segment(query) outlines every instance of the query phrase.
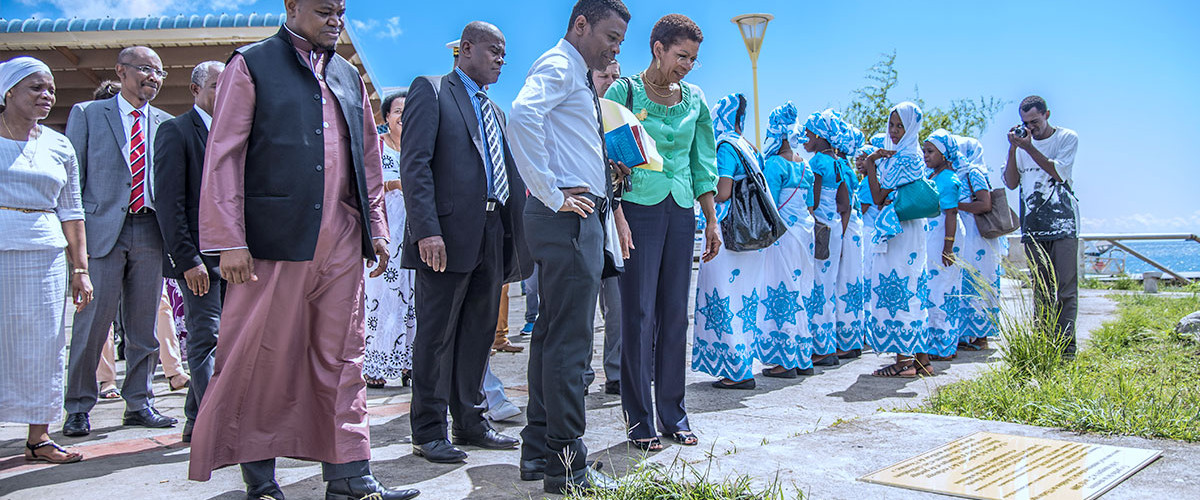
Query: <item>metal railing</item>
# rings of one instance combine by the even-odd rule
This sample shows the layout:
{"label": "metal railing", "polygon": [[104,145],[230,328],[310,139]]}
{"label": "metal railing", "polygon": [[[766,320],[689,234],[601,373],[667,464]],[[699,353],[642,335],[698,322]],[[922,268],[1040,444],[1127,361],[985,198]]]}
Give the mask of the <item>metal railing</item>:
{"label": "metal railing", "polygon": [[1130,255],[1137,258],[1176,279],[1186,283],[1192,280],[1158,262],[1134,250],[1122,241],[1193,241],[1200,244],[1200,238],[1196,234],[1180,233],[1173,234],[1169,233],[1136,233],[1134,234],[1084,234],[1079,236],[1080,241],[1101,241],[1110,243]]}

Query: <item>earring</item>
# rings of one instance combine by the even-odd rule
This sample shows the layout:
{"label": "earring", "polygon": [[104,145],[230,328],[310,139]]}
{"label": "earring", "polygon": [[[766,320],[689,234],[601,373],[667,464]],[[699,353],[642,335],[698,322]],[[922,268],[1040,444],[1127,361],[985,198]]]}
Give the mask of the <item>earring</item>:
{"label": "earring", "polygon": [[661,70],[661,62],[660,58],[655,60],[656,64],[656,68],[657,70]]}

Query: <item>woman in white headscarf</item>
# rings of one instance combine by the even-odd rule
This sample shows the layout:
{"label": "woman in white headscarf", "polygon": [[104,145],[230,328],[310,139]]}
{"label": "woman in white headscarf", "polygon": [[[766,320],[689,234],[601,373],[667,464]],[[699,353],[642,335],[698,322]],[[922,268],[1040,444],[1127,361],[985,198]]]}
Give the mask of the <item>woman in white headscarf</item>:
{"label": "woman in white headscarf", "polygon": [[930,340],[926,326],[928,316],[924,299],[928,297],[926,265],[925,219],[899,220],[894,205],[898,188],[921,179],[927,172],[919,140],[922,112],[913,102],[903,102],[890,109],[886,141],[883,148],[869,155],[865,161],[867,176],[874,203],[881,208],[872,231],[873,256],[871,270],[873,284],[869,307],[868,342],[876,353],[896,353],[895,362],[874,372],[875,377],[914,377],[920,374],[932,375],[928,354]]}
{"label": "woman in white headscarf", "polygon": [[933,181],[938,191],[939,215],[927,221],[927,271],[930,276],[928,283],[930,293],[927,302],[929,318],[927,324],[931,341],[929,352],[933,361],[949,361],[956,356],[960,333],[959,326],[962,273],[957,261],[964,235],[962,224],[958,215],[959,202],[967,193],[960,188],[960,182],[955,170],[962,162],[954,136],[944,129],[938,129],[929,136],[922,147],[927,166],[932,170],[928,175]]}
{"label": "woman in white headscarf", "polygon": [[964,162],[956,171],[965,194],[958,206],[964,234],[959,261],[963,264],[962,305],[959,317],[960,334],[959,347],[974,350],[988,348],[988,338],[997,335],[997,320],[999,312],[999,264],[1001,252],[1001,239],[985,238],[980,234],[974,215],[989,212],[992,206],[991,189],[982,146],[978,140],[968,137],[956,137],[960,156]]}
{"label": "woman in white headscarf", "polygon": [[[778,298],[794,296],[799,299],[810,295],[814,281],[812,249],[814,220],[808,206],[811,199],[813,173],[792,148],[796,135],[797,110],[790,101],[770,112],[763,150],[765,158],[763,170],[765,181],[787,230],[774,244],[763,250],[762,289]],[[812,338],[803,312],[797,312],[793,322],[788,315],[772,313],[764,315],[756,333],[756,357],[768,367],[761,371],[764,376],[793,379],[798,375],[812,375]],[[775,307],[776,301],[759,302],[765,308]],[[786,308],[791,308],[792,300],[778,300]],[[798,300],[793,303],[803,307],[803,302]]]}
{"label": "woman in white headscarf", "polygon": [[37,123],[48,116],[55,101],[54,79],[48,66],[32,57],[18,57],[0,64],[0,271],[0,378],[0,421],[24,423],[30,425],[24,453],[26,460],[60,463],[78,462],[83,456],[66,450],[50,439],[47,426],[61,417],[66,340],[63,311],[69,272],[70,292],[78,312],[92,299],[92,287],[88,274],[84,225],[75,152],[66,137]]}

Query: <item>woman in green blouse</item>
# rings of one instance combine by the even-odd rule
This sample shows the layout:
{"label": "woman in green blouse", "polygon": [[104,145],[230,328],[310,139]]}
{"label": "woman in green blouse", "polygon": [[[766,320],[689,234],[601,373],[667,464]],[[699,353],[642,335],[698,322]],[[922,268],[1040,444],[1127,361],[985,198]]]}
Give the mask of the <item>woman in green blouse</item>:
{"label": "woman in green blouse", "polygon": [[[620,284],[622,310],[621,392],[623,409],[627,416],[629,440],[645,451],[662,449],[656,429],[685,446],[698,443],[688,422],[684,401],[688,296],[696,221],[693,210],[698,200],[706,219],[704,261],[714,258],[721,246],[714,205],[717,178],[714,127],[701,89],[682,80],[696,65],[697,54],[703,38],[700,28],[688,17],[672,13],[658,20],[649,38],[654,61],[641,74],[614,82],[605,97],[621,104],[632,102],[631,109],[655,142],[664,162],[662,173],[634,167],[631,179],[632,189],[626,192],[615,217],[626,261]],[[656,404],[652,407],[651,380]]]}

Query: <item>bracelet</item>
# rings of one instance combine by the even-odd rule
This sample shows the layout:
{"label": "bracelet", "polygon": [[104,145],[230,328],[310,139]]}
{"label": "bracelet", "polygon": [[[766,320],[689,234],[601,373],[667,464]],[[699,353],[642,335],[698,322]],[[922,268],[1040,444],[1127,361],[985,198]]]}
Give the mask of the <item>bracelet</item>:
{"label": "bracelet", "polygon": [[89,273],[88,269],[82,268],[75,268],[71,271],[73,275],[79,274],[88,275]]}
{"label": "bracelet", "polygon": [[944,237],[945,241],[954,241],[955,239],[955,237]]}

